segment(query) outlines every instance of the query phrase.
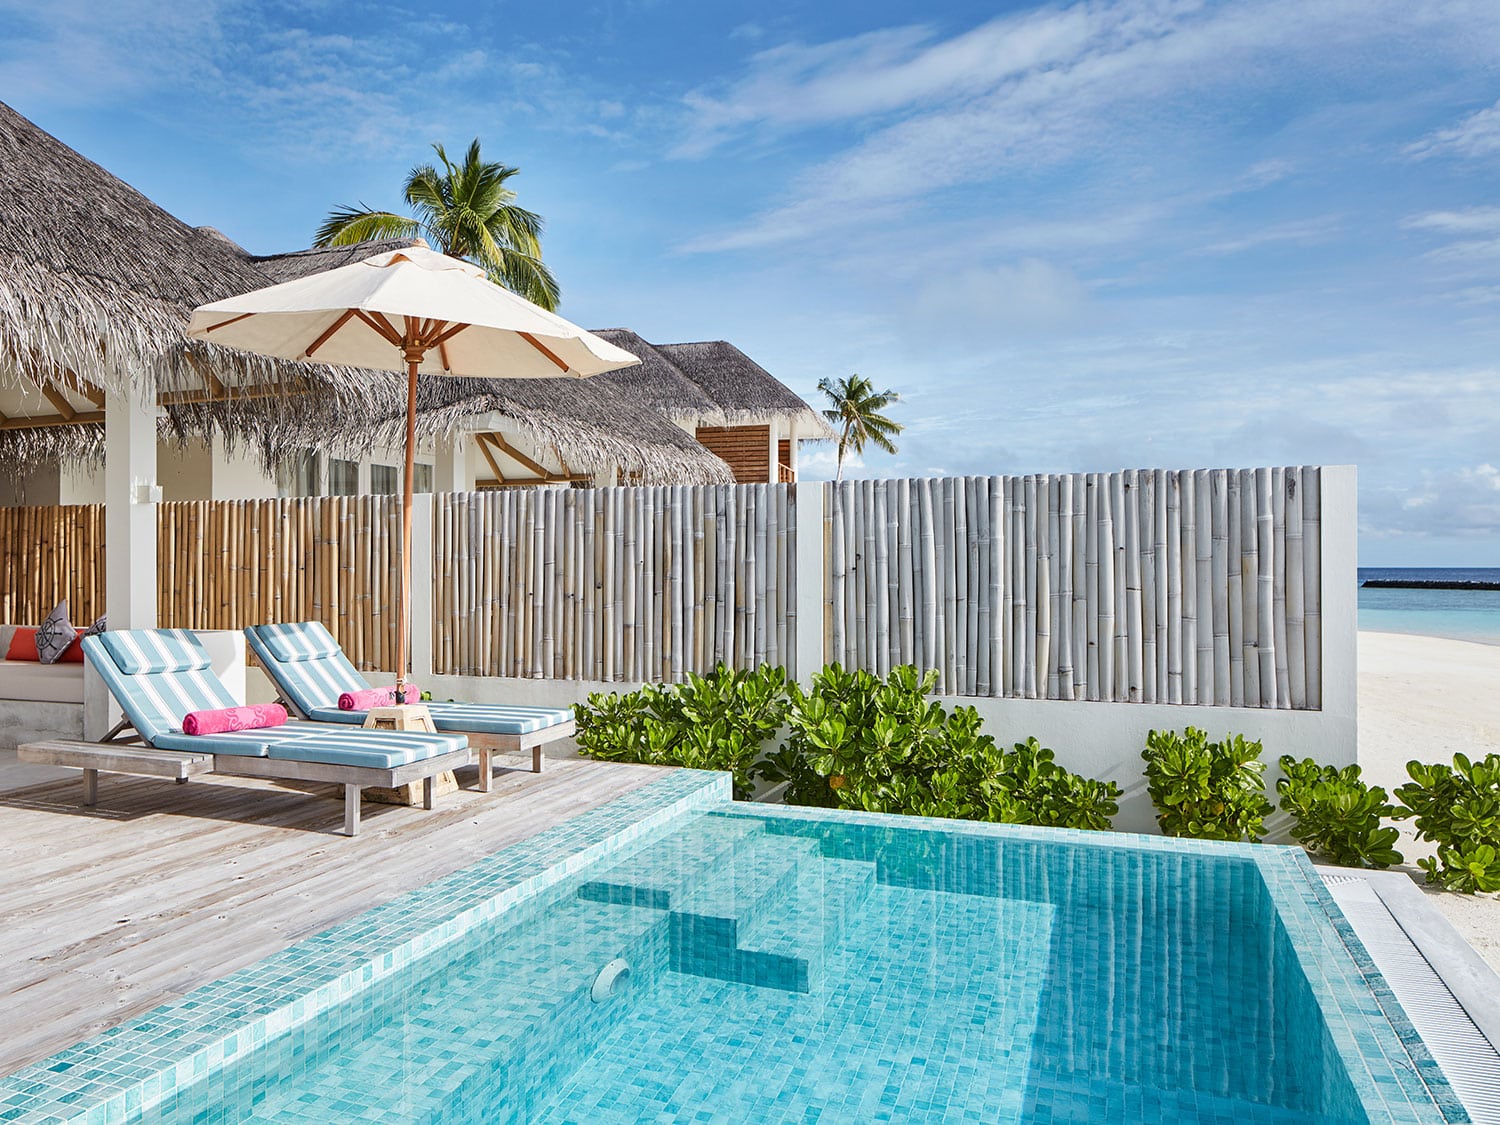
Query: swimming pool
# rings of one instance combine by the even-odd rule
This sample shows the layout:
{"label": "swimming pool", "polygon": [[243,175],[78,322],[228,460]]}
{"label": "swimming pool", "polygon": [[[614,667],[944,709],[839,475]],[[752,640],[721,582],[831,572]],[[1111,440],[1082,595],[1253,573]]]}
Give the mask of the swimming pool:
{"label": "swimming pool", "polygon": [[[138,1022],[0,1082],[0,1111],[86,1113],[91,1120],[208,1121],[831,1121],[910,1120],[1083,1122],[1440,1122],[1441,1078],[1409,1055],[1328,914],[1329,900],[1298,851],[732,805],[723,779],[681,772],[192,995]],[[19,1096],[48,1075],[66,1091],[32,1089],[25,1110]]]}

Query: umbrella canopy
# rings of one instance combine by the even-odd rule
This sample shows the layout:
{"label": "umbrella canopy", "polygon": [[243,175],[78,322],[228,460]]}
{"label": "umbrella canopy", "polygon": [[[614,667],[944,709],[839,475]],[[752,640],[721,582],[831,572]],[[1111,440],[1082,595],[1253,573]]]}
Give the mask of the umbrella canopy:
{"label": "umbrella canopy", "polygon": [[411,549],[411,512],[418,375],[423,373],[486,378],[589,376],[639,363],[634,355],[490,282],[482,269],[418,245],[383,253],[340,267],[197,307],[192,314],[187,336],[276,358],[302,360],[408,373],[396,701],[405,702]]}
{"label": "umbrella canopy", "polygon": [[268,356],[394,371],[410,370],[404,342],[411,333],[423,347],[417,370],[421,373],[497,378],[588,376],[639,363],[636,356],[488,281],[482,269],[418,245],[380,254],[349,265],[200,306],[192,314],[188,336]]}

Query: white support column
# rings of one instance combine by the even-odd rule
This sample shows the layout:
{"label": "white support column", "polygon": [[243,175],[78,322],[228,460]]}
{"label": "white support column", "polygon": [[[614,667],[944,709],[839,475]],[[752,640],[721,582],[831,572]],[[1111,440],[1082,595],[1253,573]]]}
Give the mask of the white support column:
{"label": "white support column", "polygon": [[1322,712],[1337,726],[1347,723],[1347,732],[1342,739],[1336,734],[1329,735],[1330,746],[1320,748],[1319,760],[1342,766],[1357,761],[1357,709],[1358,591],[1357,472],[1355,466],[1331,466],[1321,468],[1321,538]]}
{"label": "white support column", "polygon": [[409,619],[412,624],[410,651],[410,679],[424,689],[429,687],[433,672],[433,574],[432,543],[434,523],[433,498],[431,494],[418,494],[413,497],[412,518],[411,602]]}
{"label": "white support column", "polygon": [[467,471],[467,437],[461,434],[455,434],[451,441],[437,443],[434,470],[434,492],[460,492],[471,491],[473,486]]}
{"label": "white support column", "polygon": [[779,470],[779,455],[778,444],[780,435],[777,420],[773,418],[768,425],[768,436],[769,452],[768,456],[769,468],[767,482],[773,484],[778,483],[780,479]]}
{"label": "white support column", "polygon": [[157,628],[157,507],[161,495],[157,480],[156,408],[152,394],[110,394],[105,403],[106,452],[105,457],[106,608],[111,629]]}
{"label": "white support column", "polygon": [[812,676],[824,666],[824,622],[825,564],[823,548],[824,534],[824,486],[820,481],[792,485],[795,504],[796,551],[795,555],[796,629],[794,675],[805,688],[811,685]]}

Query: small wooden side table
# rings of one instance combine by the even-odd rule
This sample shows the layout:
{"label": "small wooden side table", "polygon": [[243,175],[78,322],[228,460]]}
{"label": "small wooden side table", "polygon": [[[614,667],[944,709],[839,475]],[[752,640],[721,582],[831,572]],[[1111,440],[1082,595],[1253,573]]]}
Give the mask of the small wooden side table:
{"label": "small wooden side table", "polygon": [[392,705],[371,708],[366,714],[363,726],[367,729],[379,729],[405,731],[418,731],[436,733],[429,710],[420,704]]}
{"label": "small wooden side table", "polygon": [[[364,729],[374,729],[436,733],[430,713],[426,707],[419,704],[404,704],[377,707],[369,710],[363,723]],[[411,806],[419,806],[423,801],[421,782],[415,782],[393,788],[371,787],[364,789],[363,796],[375,802]],[[459,785],[453,771],[446,771],[433,777],[434,797],[456,791]]]}

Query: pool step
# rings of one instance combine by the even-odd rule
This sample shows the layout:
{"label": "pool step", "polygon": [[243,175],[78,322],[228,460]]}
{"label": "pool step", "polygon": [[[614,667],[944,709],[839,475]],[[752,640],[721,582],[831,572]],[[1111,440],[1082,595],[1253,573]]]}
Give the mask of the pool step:
{"label": "pool step", "polygon": [[780,910],[766,913],[752,923],[740,937],[740,949],[759,956],[793,959],[805,966],[802,979],[805,986],[792,991],[811,991],[821,984],[826,959],[839,944],[876,883],[875,865],[864,862],[824,858],[799,867],[796,887]]}
{"label": "pool step", "polygon": [[759,822],[742,818],[709,816],[703,821],[710,844],[687,855],[675,850],[642,852],[579,888],[579,896],[586,900],[664,912],[669,920],[670,968],[679,972],[794,992],[807,992],[817,986],[826,954],[838,943],[848,920],[874,884],[874,868],[868,863],[824,859],[816,839],[766,833]]}

